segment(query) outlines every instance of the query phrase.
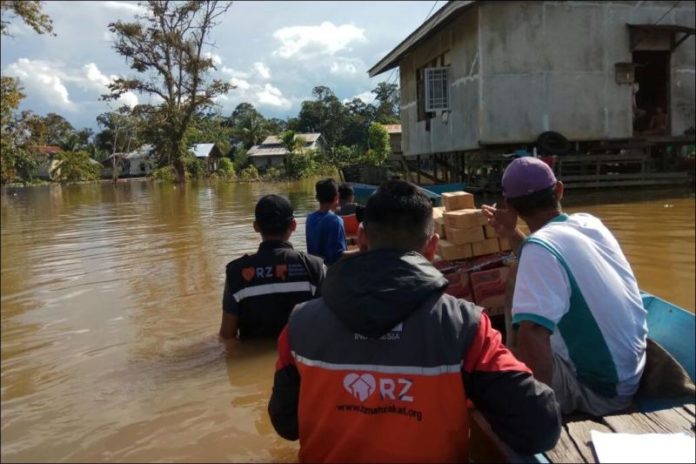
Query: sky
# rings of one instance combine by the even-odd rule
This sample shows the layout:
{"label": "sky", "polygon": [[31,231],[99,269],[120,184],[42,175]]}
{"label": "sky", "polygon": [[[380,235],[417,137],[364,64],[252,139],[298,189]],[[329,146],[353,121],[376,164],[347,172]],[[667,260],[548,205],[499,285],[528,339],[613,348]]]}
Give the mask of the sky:
{"label": "sky", "polygon": [[[391,50],[424,21],[428,14],[444,5],[444,1],[375,2],[371,1],[272,1],[266,2],[236,1],[212,32],[212,44],[207,50],[217,67],[212,75],[236,85],[236,89],[218,100],[220,113],[228,116],[239,102],[250,102],[266,117],[286,118],[297,115],[302,101],[312,99],[311,92],[315,85],[327,85],[342,101],[358,97],[368,102],[372,100],[371,90],[381,81],[398,82],[398,72],[389,71],[370,80],[366,71]],[[26,97],[21,107],[42,115],[51,112],[62,114],[76,128],[89,127],[97,130],[96,116],[112,107],[152,102],[148,95],[129,93],[122,96],[121,101],[108,103],[100,100],[111,80],[118,76],[136,76],[122,57],[112,49],[113,39],[107,25],[116,20],[132,20],[142,9],[137,2],[115,1],[45,1],[43,9],[53,20],[56,36],[38,35],[20,20],[13,20],[9,28],[12,37],[2,36],[0,64],[2,74],[20,78]]]}

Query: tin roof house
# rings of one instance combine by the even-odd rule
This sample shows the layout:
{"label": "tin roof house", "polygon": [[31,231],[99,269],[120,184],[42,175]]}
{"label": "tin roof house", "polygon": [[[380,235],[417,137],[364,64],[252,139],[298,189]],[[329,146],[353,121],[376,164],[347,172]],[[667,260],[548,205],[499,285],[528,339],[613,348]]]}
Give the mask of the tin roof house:
{"label": "tin roof house", "polygon": [[666,121],[655,136],[682,136],[694,123],[695,86],[694,81],[694,2],[629,1],[615,2],[553,1],[449,1],[370,69],[369,76],[373,77],[394,69],[399,69],[403,153],[407,155],[458,153],[499,145],[513,146],[533,142],[546,130],[561,133],[571,142],[629,139],[641,134],[636,119],[639,114],[666,112]]}
{"label": "tin roof house", "polygon": [[[280,167],[284,165],[284,160],[290,153],[283,145],[279,136],[268,136],[260,145],[256,145],[250,148],[248,152],[249,160],[259,169],[264,170],[270,167]],[[303,139],[305,143],[304,150],[324,151],[324,142],[320,133],[297,133],[296,137]]]}

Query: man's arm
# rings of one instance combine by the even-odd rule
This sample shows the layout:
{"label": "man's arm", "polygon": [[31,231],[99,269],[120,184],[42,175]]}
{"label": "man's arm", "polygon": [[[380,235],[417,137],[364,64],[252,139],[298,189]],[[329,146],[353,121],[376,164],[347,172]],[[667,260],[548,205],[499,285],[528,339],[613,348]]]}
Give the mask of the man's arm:
{"label": "man's arm", "polygon": [[551,449],[556,443],[560,435],[561,427],[560,411],[553,392],[550,388],[535,379],[528,368],[516,358],[502,343],[500,333],[491,327],[489,317],[482,313],[476,335],[466,353],[463,363],[462,374],[467,394],[490,424],[494,432],[515,451],[523,453],[536,453]]}
{"label": "man's arm", "polygon": [[268,407],[268,411],[273,427],[280,436],[288,440],[296,441],[299,437],[298,414],[300,383],[300,376],[292,357],[288,334],[287,324],[278,338],[278,357],[272,392]]}
{"label": "man's arm", "polygon": [[237,336],[239,325],[239,307],[238,303],[234,297],[229,280],[229,276],[226,276],[226,280],[223,294],[222,313],[222,317],[219,335],[222,339],[235,339]]}
{"label": "man's arm", "polygon": [[224,339],[232,339],[236,338],[239,326],[239,317],[235,314],[230,314],[224,311],[223,311],[222,315],[222,319],[219,334],[219,336]]}
{"label": "man's arm", "polygon": [[553,358],[550,343],[550,332],[545,328],[540,325],[528,321],[524,321],[519,324],[517,337],[518,341],[518,348],[516,352],[517,357],[531,369],[535,378],[549,386],[551,385],[553,370]]}

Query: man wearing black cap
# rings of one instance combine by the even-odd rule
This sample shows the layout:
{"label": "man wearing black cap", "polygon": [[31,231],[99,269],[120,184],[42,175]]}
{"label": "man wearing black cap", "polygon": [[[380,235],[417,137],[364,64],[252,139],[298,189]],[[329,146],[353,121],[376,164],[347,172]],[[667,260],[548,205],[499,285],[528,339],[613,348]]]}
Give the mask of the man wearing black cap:
{"label": "man wearing black cap", "polygon": [[238,331],[240,338],[263,336],[277,336],[285,325],[290,312],[296,304],[309,300],[317,296],[325,273],[325,267],[321,259],[295,250],[288,240],[296,229],[296,225],[291,204],[286,198],[278,195],[266,195],[258,201],[255,210],[254,230],[261,234],[262,241],[256,254],[244,256],[228,263],[226,270],[226,280],[223,298],[223,315],[220,330],[220,336],[225,339],[236,338]]}

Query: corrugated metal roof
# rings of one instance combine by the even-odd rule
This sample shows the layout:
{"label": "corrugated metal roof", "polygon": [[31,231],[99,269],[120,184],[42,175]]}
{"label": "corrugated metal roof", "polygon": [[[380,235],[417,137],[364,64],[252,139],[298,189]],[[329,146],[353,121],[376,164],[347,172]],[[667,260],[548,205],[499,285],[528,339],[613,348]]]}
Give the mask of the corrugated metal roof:
{"label": "corrugated metal roof", "polygon": [[391,134],[398,134],[402,133],[402,131],[401,124],[389,124],[387,125],[383,125],[388,133]]}
{"label": "corrugated metal roof", "polygon": [[133,151],[132,151],[124,156],[128,159],[143,158],[148,156],[152,153],[153,145],[151,144],[145,144]]}
{"label": "corrugated metal roof", "polygon": [[[302,138],[307,143],[313,143],[321,137],[321,133],[297,133],[295,137]],[[282,144],[282,141],[279,136],[268,136],[262,143],[261,145],[275,145]]]}
{"label": "corrugated metal roof", "polygon": [[215,145],[214,143],[204,143],[202,144],[196,144],[190,149],[194,154],[198,158],[206,158],[209,156]]}
{"label": "corrugated metal roof", "polygon": [[443,26],[448,23],[454,14],[474,4],[479,2],[475,0],[469,1],[453,1],[451,0],[431,16],[419,27],[376,64],[368,70],[369,77],[373,77],[384,72],[396,67],[405,54],[409,52],[422,41],[429,37],[436,32]]}
{"label": "corrugated metal roof", "polygon": [[283,147],[265,147],[257,145],[250,148],[247,153],[249,157],[279,156],[287,156],[289,153],[287,149]]}
{"label": "corrugated metal roof", "polygon": [[48,145],[44,146],[38,146],[36,149],[39,154],[46,155],[52,155],[57,154],[63,151],[61,147],[53,145]]}

